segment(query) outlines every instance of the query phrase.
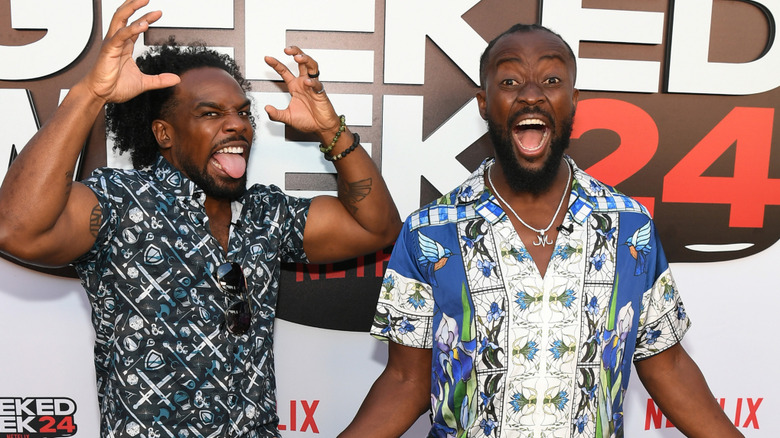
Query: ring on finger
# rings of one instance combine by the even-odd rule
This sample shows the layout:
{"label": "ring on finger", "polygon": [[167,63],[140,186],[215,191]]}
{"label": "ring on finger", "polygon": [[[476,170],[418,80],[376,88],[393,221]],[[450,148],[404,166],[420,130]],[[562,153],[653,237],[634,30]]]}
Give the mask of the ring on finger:
{"label": "ring on finger", "polygon": [[309,78],[313,79],[317,78],[320,74],[320,73],[319,69],[317,72],[312,74],[313,73],[307,73],[307,74]]}
{"label": "ring on finger", "polygon": [[315,90],[316,95],[317,94],[321,94],[325,92],[325,89],[323,84],[322,87],[320,90]]}

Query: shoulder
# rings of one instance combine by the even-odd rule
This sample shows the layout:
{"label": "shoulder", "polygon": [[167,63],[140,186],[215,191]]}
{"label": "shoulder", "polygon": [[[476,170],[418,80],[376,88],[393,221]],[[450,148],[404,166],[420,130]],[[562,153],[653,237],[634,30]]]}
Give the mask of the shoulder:
{"label": "shoulder", "polygon": [[595,178],[576,166],[570,158],[569,160],[574,170],[574,179],[572,189],[577,195],[577,199],[575,203],[593,212],[602,213],[635,213],[651,218],[649,210],[637,200],[621,192],[612,186],[606,184]]}
{"label": "shoulder", "polygon": [[148,184],[154,180],[151,170],[147,168],[143,169],[127,169],[119,168],[103,167],[94,170],[89,177],[80,182],[93,190],[97,190],[105,192],[125,191],[132,187],[139,185]]}
{"label": "shoulder", "polygon": [[452,224],[465,220],[473,219],[479,216],[481,207],[489,197],[489,192],[486,191],[484,183],[484,174],[485,170],[493,160],[485,160],[463,183],[446,194],[427,204],[410,214],[406,221],[405,228],[411,231],[421,227]]}

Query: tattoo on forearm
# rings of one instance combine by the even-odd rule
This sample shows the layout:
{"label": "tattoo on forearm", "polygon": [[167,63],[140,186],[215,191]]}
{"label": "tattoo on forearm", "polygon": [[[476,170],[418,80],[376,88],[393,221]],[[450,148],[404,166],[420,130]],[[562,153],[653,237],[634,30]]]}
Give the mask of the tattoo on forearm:
{"label": "tattoo on forearm", "polygon": [[342,181],[339,185],[339,196],[353,215],[357,212],[358,208],[356,204],[366,198],[370,193],[372,189],[372,177],[355,182]]}
{"label": "tattoo on forearm", "polygon": [[90,224],[89,222],[90,229],[90,233],[94,236],[92,237],[97,237],[100,228],[102,215],[102,209],[100,204],[96,204],[93,208],[90,215]]}

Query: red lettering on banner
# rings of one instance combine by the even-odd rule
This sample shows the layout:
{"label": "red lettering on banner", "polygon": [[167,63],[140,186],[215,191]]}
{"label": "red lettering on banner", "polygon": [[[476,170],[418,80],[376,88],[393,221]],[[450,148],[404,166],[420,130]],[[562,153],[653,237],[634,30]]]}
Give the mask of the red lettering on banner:
{"label": "red lettering on banner", "polygon": [[734,420],[734,425],[738,427],[740,422],[741,411],[742,405],[742,398],[738,398],[737,401],[737,405]]}
{"label": "red lettering on banner", "polygon": [[[763,227],[765,209],[766,205],[780,205],[780,179],[769,179],[769,170],[774,114],[774,108],[756,108],[736,107],[719,122],[664,178],[663,202],[726,204],[730,205],[729,227],[742,227],[759,228]],[[701,176],[732,146],[736,144],[736,156],[734,160],[733,176],[727,177]]]}
{"label": "red lettering on banner", "polygon": [[319,433],[318,428],[314,419],[314,412],[319,404],[319,400],[314,400],[311,406],[304,400],[302,400],[302,406],[306,417],[303,423],[301,428],[301,432],[305,432],[310,425],[313,433]]}
{"label": "red lettering on banner", "polygon": [[[755,399],[751,398],[737,398],[733,413],[733,424],[737,427],[759,429],[757,413],[758,409],[763,401],[763,397]],[[648,399],[647,404],[645,430],[656,429],[660,429],[664,417],[659,408],[652,399]],[[727,407],[726,398],[719,398],[718,403],[727,415],[730,413]],[[742,422],[742,412],[745,403],[749,412],[743,424]],[[666,418],[665,428],[674,427]]]}
{"label": "red lettering on banner", "polygon": [[[659,138],[658,128],[652,117],[639,107],[625,101],[614,99],[590,99],[579,102],[571,138],[577,139],[590,130],[604,129],[616,132],[622,141],[616,151],[585,170],[596,178],[609,185],[615,186],[626,180],[642,169],[652,158],[657,150]],[[655,201],[653,197],[634,197],[647,208],[652,215]]]}
{"label": "red lettering on banner", "polygon": [[661,429],[661,423],[664,417],[659,407],[654,403],[652,399],[648,399],[647,402],[646,415],[645,430],[651,430],[651,421],[652,421],[654,429]]}
{"label": "red lettering on banner", "polygon": [[345,278],[346,276],[346,271],[344,270],[334,270],[334,268],[333,264],[327,264],[325,270],[326,271],[325,278],[328,279],[341,278]]}
{"label": "red lettering on banner", "polygon": [[[296,264],[296,282],[300,282],[307,281],[306,274],[308,272],[308,280],[320,280],[322,275],[320,265],[312,264]],[[374,253],[375,262],[373,263],[375,277],[379,278],[383,277],[384,270],[390,257],[390,253],[386,253],[384,249]],[[342,279],[347,277],[347,269],[336,269],[334,264],[324,264],[324,279]],[[371,264],[366,262],[366,257],[363,256],[356,258],[357,264],[355,271],[355,278],[362,278],[366,277],[365,266]]]}
{"label": "red lettering on banner", "polygon": [[763,398],[759,398],[755,404],[753,403],[753,399],[749,398],[747,400],[748,408],[750,412],[745,422],[742,427],[745,428],[749,427],[749,423],[753,423],[755,429],[759,429],[758,421],[757,416],[757,412],[758,408],[763,400]]}
{"label": "red lettering on banner", "polygon": [[[310,427],[312,433],[319,434],[319,430],[314,417],[315,412],[320,401],[318,400],[314,400],[310,402],[305,400],[300,400],[304,416],[304,419],[300,426],[300,432],[306,432]],[[284,431],[288,429],[291,431],[297,431],[298,429],[297,400],[290,400],[289,420],[286,424],[281,422],[281,414],[280,417],[280,423],[278,427],[279,431]]]}

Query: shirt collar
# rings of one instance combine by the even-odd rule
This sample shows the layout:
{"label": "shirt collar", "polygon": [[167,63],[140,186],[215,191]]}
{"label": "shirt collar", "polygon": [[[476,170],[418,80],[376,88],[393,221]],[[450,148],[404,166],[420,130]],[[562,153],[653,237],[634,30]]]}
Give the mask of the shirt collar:
{"label": "shirt collar", "polygon": [[193,181],[188,178],[161,155],[158,155],[156,162],[148,168],[158,183],[165,187],[165,192],[170,193],[179,198],[198,199],[201,203],[205,202],[205,193]]}
{"label": "shirt collar", "polygon": [[[564,158],[571,167],[573,178],[572,189],[569,199],[568,210],[572,219],[579,224],[583,224],[595,208],[592,199],[598,196],[602,196],[610,191],[610,187],[592,177],[579,168],[571,157],[564,154]],[[494,195],[489,191],[484,182],[485,174],[495,162],[495,158],[486,158],[479,167],[458,189],[457,194],[466,193],[469,189],[473,192],[469,200],[476,202],[475,208],[478,213],[491,223],[497,223],[506,214],[500,206]]]}

